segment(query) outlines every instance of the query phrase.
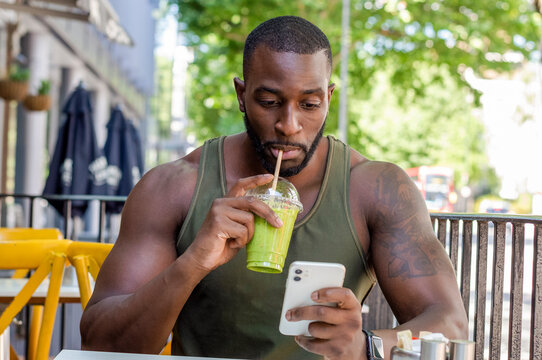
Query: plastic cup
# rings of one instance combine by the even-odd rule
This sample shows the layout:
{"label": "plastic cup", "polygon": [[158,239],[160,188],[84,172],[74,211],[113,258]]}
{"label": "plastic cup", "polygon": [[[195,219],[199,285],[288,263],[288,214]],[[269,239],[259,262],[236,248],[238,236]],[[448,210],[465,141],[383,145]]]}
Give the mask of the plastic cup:
{"label": "plastic cup", "polygon": [[271,207],[283,222],[283,226],[279,228],[275,228],[264,219],[255,214],[254,227],[254,235],[251,241],[247,245],[247,268],[254,271],[266,273],[281,273],[284,265],[293,229],[298,212],[302,211],[303,207],[299,200],[299,196],[294,186],[285,179],[279,178],[275,192],[271,189],[271,183],[249,190],[246,195],[255,197],[263,201]]}

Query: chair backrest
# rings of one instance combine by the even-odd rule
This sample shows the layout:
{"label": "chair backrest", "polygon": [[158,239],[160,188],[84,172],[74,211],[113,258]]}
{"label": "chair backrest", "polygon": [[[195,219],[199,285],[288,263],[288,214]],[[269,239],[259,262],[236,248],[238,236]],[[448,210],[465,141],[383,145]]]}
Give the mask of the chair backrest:
{"label": "chair backrest", "polygon": [[0,334],[4,331],[14,318],[29,301],[43,280],[49,275],[49,284],[45,302],[43,319],[39,333],[36,357],[37,360],[44,360],[48,359],[51,340],[56,312],[58,306],[64,267],[66,263],[68,246],[72,242],[69,240],[40,240],[0,240],[0,269],[35,269],[34,273],[25,283],[23,287],[0,316]]}
{"label": "chair backrest", "polygon": [[[63,239],[63,236],[59,229],[55,228],[33,229],[35,228],[8,228],[2,227],[0,230],[0,240],[59,240]],[[19,268],[21,269],[16,269],[11,278],[23,278],[27,277],[28,269]]]}
{"label": "chair backrest", "polygon": [[0,240],[12,240],[43,239],[55,239],[60,240],[64,238],[60,230],[56,228],[45,228],[41,229],[27,228],[0,228]]}
{"label": "chair backrest", "polygon": [[0,240],[0,247],[2,250],[0,253],[0,269],[37,269],[47,258],[52,253],[61,253],[66,256],[70,240],[35,240]]}
{"label": "chair backrest", "polygon": [[89,273],[95,281],[96,281],[100,268],[111,250],[114,244],[91,243],[87,242],[73,241],[70,245],[67,253],[70,263],[75,267],[77,276],[83,310],[86,306],[92,293],[92,288],[90,283]]}

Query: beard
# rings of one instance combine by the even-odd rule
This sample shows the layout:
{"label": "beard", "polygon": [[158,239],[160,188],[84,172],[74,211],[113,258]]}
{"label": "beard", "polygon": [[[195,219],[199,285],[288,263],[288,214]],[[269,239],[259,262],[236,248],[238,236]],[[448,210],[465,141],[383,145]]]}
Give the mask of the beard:
{"label": "beard", "polygon": [[270,160],[265,151],[268,148],[274,145],[293,146],[302,150],[305,154],[305,156],[301,163],[292,167],[280,170],[279,176],[287,178],[298,174],[307,166],[315,151],[322,137],[325,126],[325,121],[315,137],[309,148],[305,144],[281,141],[270,141],[263,143],[252,126],[246,113],[244,113],[244,122],[247,134],[253,145],[264,169],[270,173],[274,173],[276,163],[276,159]]}

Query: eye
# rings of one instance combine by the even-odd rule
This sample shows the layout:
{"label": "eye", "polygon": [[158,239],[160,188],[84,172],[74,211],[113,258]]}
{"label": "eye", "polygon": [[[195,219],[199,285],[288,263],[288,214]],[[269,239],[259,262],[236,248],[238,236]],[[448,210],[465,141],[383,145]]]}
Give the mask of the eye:
{"label": "eye", "polygon": [[317,103],[305,102],[301,104],[301,107],[307,110],[311,110],[318,109],[320,107],[320,103]]}
{"label": "eye", "polygon": [[279,104],[279,102],[275,100],[258,100],[258,102],[261,106],[266,107],[271,107],[275,106]]}

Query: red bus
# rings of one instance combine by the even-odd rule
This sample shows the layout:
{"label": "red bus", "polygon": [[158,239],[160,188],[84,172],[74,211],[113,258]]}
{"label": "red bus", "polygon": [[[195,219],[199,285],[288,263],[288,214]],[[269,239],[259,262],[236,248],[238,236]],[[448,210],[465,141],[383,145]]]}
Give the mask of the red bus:
{"label": "red bus", "polygon": [[454,190],[454,183],[453,179],[454,171],[451,167],[437,166],[422,166],[406,169],[407,173],[417,186],[426,202],[427,207],[429,211],[449,212],[453,211],[453,204],[457,201],[457,196]]}

